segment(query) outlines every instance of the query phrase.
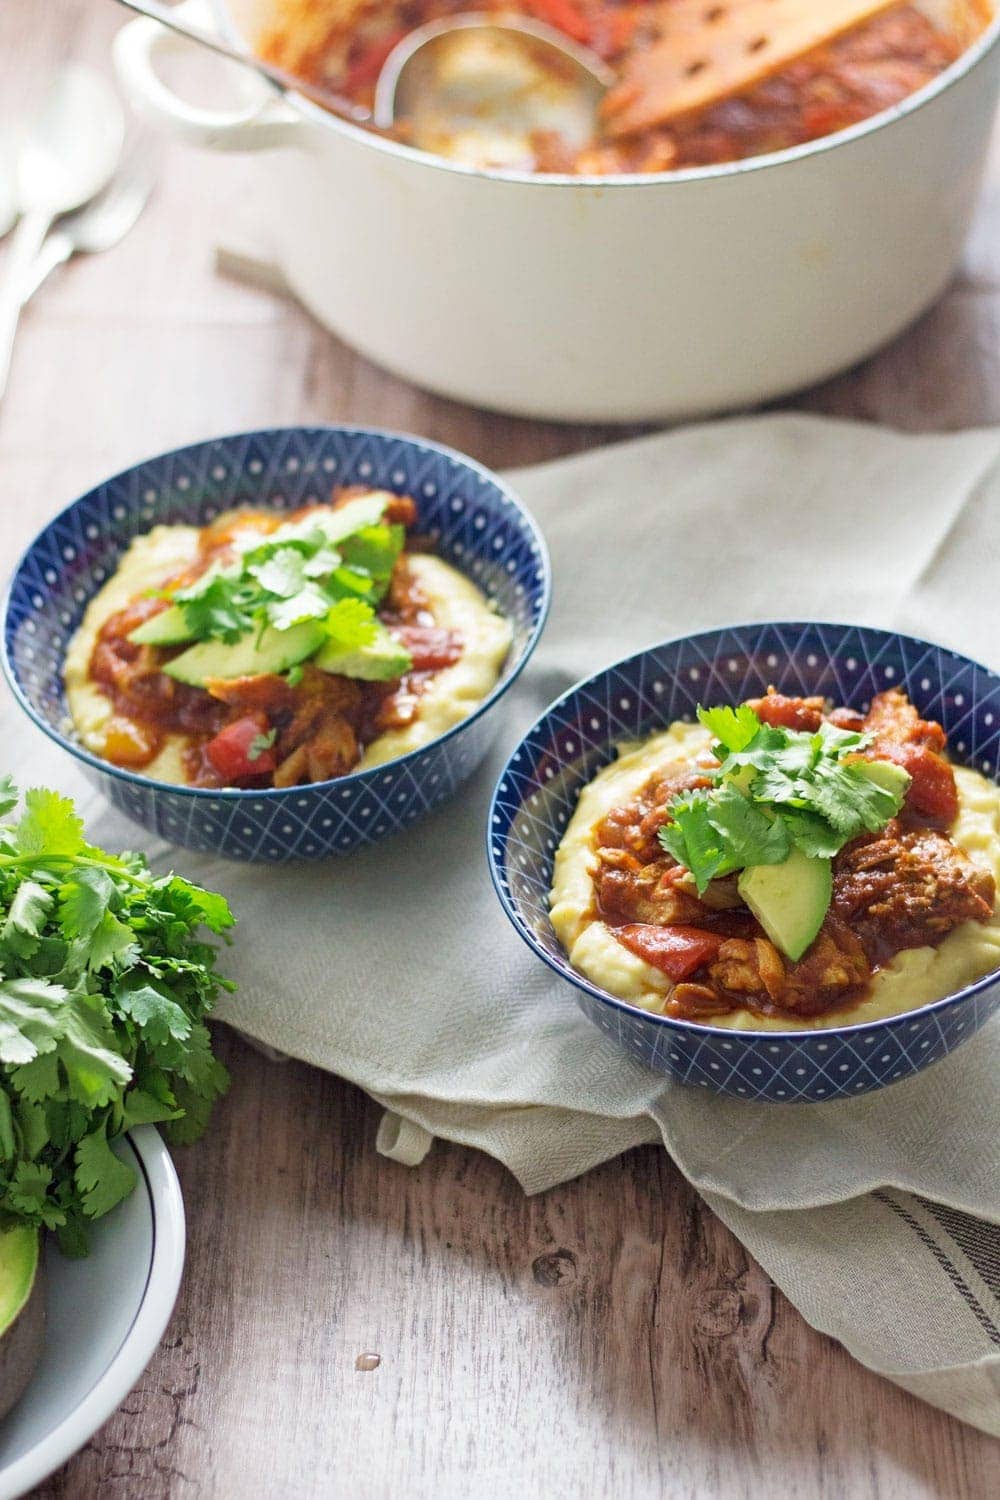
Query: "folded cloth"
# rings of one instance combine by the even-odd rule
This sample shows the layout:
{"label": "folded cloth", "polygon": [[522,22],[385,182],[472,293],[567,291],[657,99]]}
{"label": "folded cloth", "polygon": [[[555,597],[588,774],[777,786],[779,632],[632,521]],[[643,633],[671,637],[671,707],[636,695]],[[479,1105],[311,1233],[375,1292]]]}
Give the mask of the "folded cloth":
{"label": "folded cloth", "polygon": [[500,911],[485,868],[483,829],[487,800],[500,764],[526,726],[573,681],[650,642],[726,623],[771,618],[826,618],[902,627],[1000,665],[993,632],[1000,543],[1000,432],[918,437],[793,414],[693,426],[511,475],[548,536],[556,581],[552,618],[531,666],[497,711],[503,722],[494,756],[455,801],[407,834],[342,861],[287,867],[241,866],[168,848],[138,832],[88,788],[69,761],[33,732],[22,732],[22,781],[51,783],[81,796],[93,836],[105,845],[136,845],[229,896],[239,917],[238,938],[225,963],[240,985],[219,1013],[253,1039],[354,1080],[387,1108],[379,1146],[413,1164],[436,1134],[486,1150],[504,1162],[530,1193],[544,1189],[642,1142],[661,1139],[680,1167],[811,1323],[840,1339],[856,1358],[965,1420],[1000,1435],[1000,1025],[990,1025],[958,1052],[912,1080],[855,1101],[782,1107],[715,1098],[663,1079],[618,1053],[577,1009],[571,990],[529,954]]}

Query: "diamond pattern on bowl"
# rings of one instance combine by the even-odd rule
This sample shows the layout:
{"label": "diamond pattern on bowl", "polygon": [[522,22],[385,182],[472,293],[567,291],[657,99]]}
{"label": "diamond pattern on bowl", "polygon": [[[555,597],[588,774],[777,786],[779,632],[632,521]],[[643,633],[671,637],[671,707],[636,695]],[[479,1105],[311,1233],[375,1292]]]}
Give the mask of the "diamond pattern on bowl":
{"label": "diamond pattern on bowl", "polygon": [[[46,527],[21,559],[9,590],[4,625],[4,669],[19,701],[36,723],[77,757],[114,803],[138,822],[172,842],[245,860],[285,860],[343,854],[402,830],[450,797],[484,757],[500,721],[493,709],[529,658],[545,620],[549,596],[549,567],[543,539],[515,496],[492,474],[454,452],[417,439],[375,430],[319,427],[263,430],[206,442],[149,460],[113,477],[69,506]],[[331,782],[261,793],[172,788],[111,766],[86,752],[74,739],[61,680],[65,650],[91,596],[113,574],[131,539],[158,524],[204,524],[241,503],[290,510],[327,495],[335,485],[365,484],[415,496],[419,512],[418,529],[434,538],[439,554],[474,580],[513,625],[513,644],[497,688],[474,714],[432,744],[395,762]]]}
{"label": "diamond pattern on bowl", "polygon": [[490,810],[489,851],[494,884],[509,919],[536,954],[572,985],[583,1011],[620,1047],[685,1083],[741,1098],[785,1102],[852,1097],[910,1076],[954,1049],[976,1031],[1000,1005],[1000,975],[989,976],[952,997],[908,1014],[865,1025],[810,1032],[743,1032],[672,1020],[624,1003],[596,988],[573,970],[548,920],[554,854],[581,790],[615,756],[617,743],[641,738],[677,719],[693,719],[696,707],[761,695],[770,684],[789,696],[820,694],[852,707],[866,707],[876,692],[898,685],[925,714],[943,723],[956,759],[996,778],[1000,751],[1000,681],[994,673],[949,650],[896,633],[846,625],[809,623],[769,623],[716,630],[657,646],[606,669],[557,700],[515,749],[499,780]]}

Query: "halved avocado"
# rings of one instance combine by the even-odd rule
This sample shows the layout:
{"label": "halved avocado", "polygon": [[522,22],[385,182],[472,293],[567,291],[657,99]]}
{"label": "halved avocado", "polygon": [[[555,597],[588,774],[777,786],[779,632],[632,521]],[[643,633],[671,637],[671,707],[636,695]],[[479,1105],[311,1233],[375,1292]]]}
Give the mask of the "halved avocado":
{"label": "halved avocado", "polygon": [[135,644],[147,644],[157,646],[167,646],[181,644],[194,638],[193,633],[188,625],[184,610],[178,605],[171,605],[166,609],[146,620],[129,633],[128,639]]}
{"label": "halved avocado", "polygon": [[739,894],[775,945],[793,962],[797,962],[816,938],[830,905],[832,894],[832,860],[807,856],[795,847],[787,858],[780,864],[754,866],[743,871],[736,882]]}
{"label": "halved avocado", "polygon": [[233,644],[217,641],[199,642],[165,665],[163,671],[177,680],[196,686],[203,686],[208,678],[232,679],[247,676],[282,673],[311,656],[325,640],[325,632],[317,621],[304,621],[284,631],[269,627],[259,634],[247,635]]}
{"label": "halved avocado", "polygon": [[4,1417],[20,1398],[37,1368],[44,1342],[45,1309],[43,1279],[40,1258],[40,1235],[36,1229],[19,1225],[0,1233],[0,1417]]}
{"label": "halved avocado", "polygon": [[351,651],[338,650],[332,640],[320,650],[315,659],[315,665],[324,671],[366,681],[386,681],[401,676],[413,664],[411,655],[382,623],[378,622],[377,632],[372,640]]}

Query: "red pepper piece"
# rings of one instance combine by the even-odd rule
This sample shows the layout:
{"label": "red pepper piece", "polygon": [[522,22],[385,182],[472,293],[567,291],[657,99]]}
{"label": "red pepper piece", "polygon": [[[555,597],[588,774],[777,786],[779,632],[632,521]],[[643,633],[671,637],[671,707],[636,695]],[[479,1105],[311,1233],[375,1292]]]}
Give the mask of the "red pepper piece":
{"label": "red pepper piece", "polygon": [[686,980],[702,966],[716,958],[724,937],[699,928],[680,926],[659,926],[648,924],[630,924],[613,929],[614,936],[626,947],[652,966],[660,970],[676,983]]}
{"label": "red pepper piece", "polygon": [[273,773],[278,763],[273,747],[260,748],[256,756],[252,756],[253,744],[268,732],[267,722],[262,714],[238,719],[228,725],[205,746],[205,753],[213,768],[229,783],[251,777],[259,777]]}

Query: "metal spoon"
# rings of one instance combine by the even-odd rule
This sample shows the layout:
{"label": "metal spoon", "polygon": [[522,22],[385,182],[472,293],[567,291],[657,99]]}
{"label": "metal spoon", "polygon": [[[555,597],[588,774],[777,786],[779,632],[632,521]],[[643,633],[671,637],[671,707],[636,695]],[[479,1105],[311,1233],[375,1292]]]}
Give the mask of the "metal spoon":
{"label": "metal spoon", "polygon": [[426,149],[476,165],[531,165],[530,134],[539,130],[555,131],[572,146],[582,146],[593,136],[599,102],[616,77],[600,58],[552,27],[526,19],[498,21],[491,16],[471,13],[452,16],[414,29],[390,53],[377,82],[373,112],[320,85],[310,83],[229,44],[216,35],[186,21],[158,0],[117,0],[128,9],[154,19],[175,32],[259,73],[282,89],[297,92],[354,123],[388,129],[405,118],[408,140]]}
{"label": "metal spoon", "polygon": [[13,226],[18,216],[13,184],[13,170],[4,144],[0,142],[0,238],[4,237]]}
{"label": "metal spoon", "polygon": [[4,281],[0,293],[0,370],[7,370],[22,302],[22,285],[54,219],[88,201],[106,185],[118,164],[124,136],[124,115],[116,95],[100,74],[77,66],[68,66],[54,79],[30,122],[18,152],[16,170],[16,198],[22,213],[4,265]]}
{"label": "metal spoon", "polygon": [[[116,246],[134,226],[146,205],[155,181],[154,164],[148,141],[131,150],[123,160],[121,168],[103,192],[82,208],[62,218],[47,236],[22,285],[22,306],[33,297],[54,270],[75,255],[100,253]],[[0,370],[0,384],[4,374]]]}
{"label": "metal spoon", "polygon": [[375,86],[374,123],[385,129],[405,119],[410,144],[478,166],[532,167],[534,154],[531,137],[538,131],[555,133],[572,148],[583,147],[595,134],[599,104],[616,77],[600,58],[552,27],[528,20],[504,21],[473,13],[451,16],[414,29],[390,53]]}

